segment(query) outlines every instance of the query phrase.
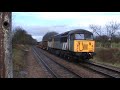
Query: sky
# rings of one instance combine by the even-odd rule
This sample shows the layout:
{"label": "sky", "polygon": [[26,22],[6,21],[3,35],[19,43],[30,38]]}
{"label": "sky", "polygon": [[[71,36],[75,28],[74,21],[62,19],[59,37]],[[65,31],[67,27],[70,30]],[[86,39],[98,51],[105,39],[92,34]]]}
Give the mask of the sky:
{"label": "sky", "polygon": [[63,33],[63,32],[75,29],[85,29],[89,31],[91,31],[91,29],[89,27],[90,24],[99,25],[103,26],[107,23],[111,21],[115,21],[120,23],[120,12],[12,12],[12,29],[13,29],[19,26],[23,28],[23,29],[27,31],[27,33],[32,35],[32,37],[38,41],[41,41],[43,37],[47,32],[54,31],[58,33]]}

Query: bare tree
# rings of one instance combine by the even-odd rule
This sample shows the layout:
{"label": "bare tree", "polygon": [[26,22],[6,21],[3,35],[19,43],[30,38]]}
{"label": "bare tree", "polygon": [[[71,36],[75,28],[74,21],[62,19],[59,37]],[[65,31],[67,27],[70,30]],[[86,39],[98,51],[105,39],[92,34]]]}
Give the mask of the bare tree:
{"label": "bare tree", "polygon": [[[89,26],[91,30],[92,28],[93,32],[94,33],[95,33],[99,36],[99,40],[102,41],[101,39],[102,39],[101,35],[102,36],[101,26],[92,24],[90,25]],[[102,46],[100,42],[100,48]]]}
{"label": "bare tree", "polygon": [[92,24],[90,25],[89,26],[91,30],[92,28],[93,32],[94,33],[95,33],[100,36],[102,35],[101,28],[102,27],[98,25],[94,25]]}
{"label": "bare tree", "polygon": [[111,47],[112,47],[113,36],[115,35],[116,31],[120,29],[120,23],[117,23],[116,21],[113,21],[109,22],[109,23],[105,25],[107,31],[107,35],[108,35]]}

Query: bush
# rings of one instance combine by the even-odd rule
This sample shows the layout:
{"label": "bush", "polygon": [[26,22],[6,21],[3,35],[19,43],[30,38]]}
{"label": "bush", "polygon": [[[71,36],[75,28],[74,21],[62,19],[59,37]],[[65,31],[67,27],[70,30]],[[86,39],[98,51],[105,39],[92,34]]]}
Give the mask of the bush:
{"label": "bush", "polygon": [[96,54],[97,59],[98,59],[103,62],[106,62],[114,64],[116,63],[120,63],[120,59],[119,61],[120,55],[120,50],[117,48],[106,48],[108,49],[104,48],[97,48],[96,50],[97,56]]}
{"label": "bush", "polygon": [[16,29],[15,27],[14,33],[12,37],[12,42],[13,46],[15,44],[22,44],[27,45],[25,44],[33,45],[37,43],[38,42],[34,39],[33,39],[31,35],[29,34],[23,29],[19,27],[17,27]]}

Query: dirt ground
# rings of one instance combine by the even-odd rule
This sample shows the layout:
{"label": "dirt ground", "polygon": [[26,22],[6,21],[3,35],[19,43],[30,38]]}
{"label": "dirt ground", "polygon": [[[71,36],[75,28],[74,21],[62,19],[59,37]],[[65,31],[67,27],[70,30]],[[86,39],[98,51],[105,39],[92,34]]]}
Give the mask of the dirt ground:
{"label": "dirt ground", "polygon": [[30,48],[28,53],[26,61],[27,65],[26,69],[27,73],[27,78],[44,78],[48,77],[45,72],[37,62],[32,52],[32,49]]}

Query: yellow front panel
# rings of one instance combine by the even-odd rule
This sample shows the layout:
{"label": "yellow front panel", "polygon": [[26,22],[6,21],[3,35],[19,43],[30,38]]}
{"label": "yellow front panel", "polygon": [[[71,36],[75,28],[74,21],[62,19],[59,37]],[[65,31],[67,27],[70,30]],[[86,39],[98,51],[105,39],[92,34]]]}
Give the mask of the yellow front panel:
{"label": "yellow front panel", "polygon": [[95,41],[89,40],[74,40],[74,52],[94,52],[95,45]]}

